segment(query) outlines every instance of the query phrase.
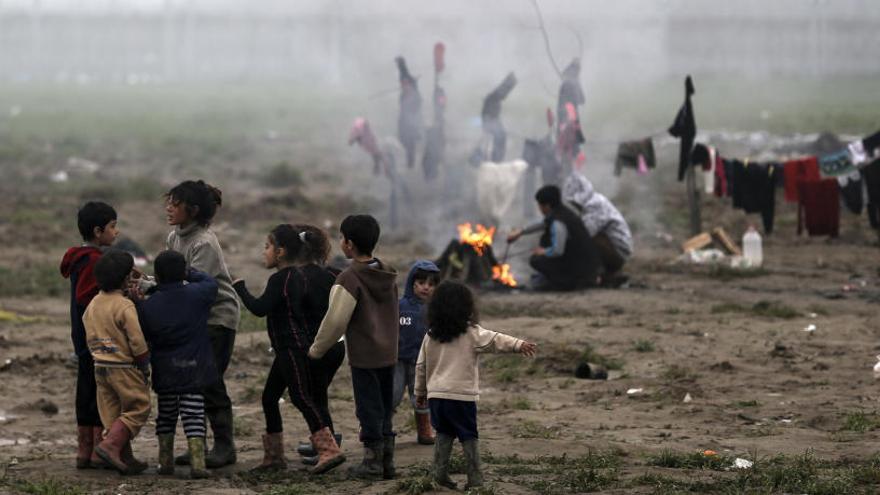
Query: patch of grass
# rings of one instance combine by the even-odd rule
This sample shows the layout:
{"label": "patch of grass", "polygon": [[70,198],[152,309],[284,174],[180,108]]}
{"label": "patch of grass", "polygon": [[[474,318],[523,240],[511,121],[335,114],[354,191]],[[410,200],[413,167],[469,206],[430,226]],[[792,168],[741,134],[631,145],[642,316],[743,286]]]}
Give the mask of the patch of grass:
{"label": "patch of grass", "polygon": [[643,353],[655,351],[655,346],[653,342],[647,339],[640,339],[635,341],[633,345],[633,349],[637,352]]}
{"label": "patch of grass", "polygon": [[499,403],[499,407],[507,409],[520,410],[529,410],[533,409],[533,405],[527,397],[523,396],[515,396],[511,398],[506,397]]}
{"label": "patch of grass", "polygon": [[410,495],[419,495],[434,490],[434,484],[430,475],[424,475],[413,478],[408,478],[398,481],[394,489],[394,493],[400,493]]}
{"label": "patch of grass", "polygon": [[497,355],[483,361],[484,367],[492,373],[496,380],[502,383],[515,383],[523,373],[529,363],[517,355],[505,354],[503,355]]}
{"label": "patch of grass", "polygon": [[86,495],[87,491],[77,486],[68,484],[51,478],[37,481],[26,480],[16,481],[11,484],[11,488],[17,493],[39,495]]}
{"label": "patch of grass", "polygon": [[711,314],[729,313],[742,312],[746,312],[747,310],[745,307],[737,303],[722,303],[711,306]]}
{"label": "patch of grass", "polygon": [[662,372],[661,377],[667,382],[676,382],[695,381],[698,376],[692,371],[689,368],[675,364],[669,366]]}
{"label": "patch of grass", "polygon": [[782,303],[774,301],[760,301],[749,307],[744,306],[737,303],[723,303],[712,306],[711,313],[715,314],[724,313],[749,313],[755,316],[771,318],[790,319],[802,316],[800,312]]}
{"label": "patch of grass", "polygon": [[733,460],[727,456],[718,454],[712,455],[707,455],[702,452],[694,452],[682,453],[669,450],[664,450],[658,454],[649,456],[647,462],[648,464],[653,466],[677,469],[704,469],[720,471],[730,467],[733,463]]}
{"label": "patch of grass", "polygon": [[732,280],[752,278],[768,275],[770,272],[763,268],[751,268],[747,269],[735,268],[723,265],[713,265],[706,273],[707,277],[724,282],[727,282]]}
{"label": "patch of grass", "polygon": [[524,420],[513,426],[510,430],[513,437],[520,438],[528,438],[551,439],[558,438],[562,432],[559,426],[545,426],[533,420]]}
{"label": "patch of grass", "polygon": [[618,358],[610,357],[597,353],[593,347],[589,344],[586,344],[585,348],[581,356],[581,362],[585,362],[597,364],[609,370],[618,370],[622,369],[625,363],[622,359]]}
{"label": "patch of grass", "polygon": [[305,495],[315,493],[314,489],[311,486],[295,484],[297,485],[289,485],[275,486],[261,493],[268,495]]}
{"label": "patch of grass", "polygon": [[239,323],[238,332],[242,333],[257,332],[263,332],[267,329],[265,317],[258,317],[243,308],[241,312],[240,325]]}
{"label": "patch of grass", "polygon": [[875,412],[871,412],[869,413],[862,410],[847,413],[840,430],[843,431],[850,431],[862,433],[874,430],[880,427],[880,416]]}
{"label": "patch of grass", "polygon": [[12,267],[0,266],[0,297],[30,296],[51,297],[58,297],[70,290],[68,280],[63,278],[59,272],[57,264],[48,262],[34,263],[26,262]]}
{"label": "patch of grass", "polygon": [[233,420],[233,427],[235,435],[240,436],[250,436],[254,434],[254,428],[251,422],[247,418],[240,416],[235,416]]}
{"label": "patch of grass", "polygon": [[744,408],[759,407],[760,403],[756,400],[750,400],[748,401],[738,401],[734,403],[735,406],[740,408]]}
{"label": "patch of grass", "polygon": [[299,186],[303,184],[303,175],[301,169],[292,166],[286,161],[280,161],[266,170],[260,177],[259,182],[261,186],[272,188],[283,188]]}

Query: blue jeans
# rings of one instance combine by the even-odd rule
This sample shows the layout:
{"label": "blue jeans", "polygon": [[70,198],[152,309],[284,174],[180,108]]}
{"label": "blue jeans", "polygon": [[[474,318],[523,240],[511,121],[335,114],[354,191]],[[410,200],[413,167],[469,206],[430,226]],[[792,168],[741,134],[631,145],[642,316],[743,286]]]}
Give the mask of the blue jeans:
{"label": "blue jeans", "polygon": [[417,412],[424,413],[429,411],[416,408],[415,399],[415,364],[398,361],[394,369],[394,382],[393,395],[394,399],[393,403],[395,411],[402,400],[405,390],[408,391],[410,402],[412,406]]}

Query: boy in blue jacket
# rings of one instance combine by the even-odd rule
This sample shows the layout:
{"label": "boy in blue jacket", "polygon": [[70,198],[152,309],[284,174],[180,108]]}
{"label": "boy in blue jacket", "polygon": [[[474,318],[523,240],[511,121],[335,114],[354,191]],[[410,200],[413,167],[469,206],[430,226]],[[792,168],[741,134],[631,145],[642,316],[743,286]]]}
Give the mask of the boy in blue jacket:
{"label": "boy in blue jacket", "polygon": [[138,309],[144,335],[150,347],[153,383],[153,389],[157,393],[159,409],[156,421],[156,431],[159,442],[159,474],[174,474],[173,444],[178,414],[182,419],[191,458],[191,478],[204,478],[208,476],[205,464],[205,437],[206,433],[203,389],[219,379],[214,361],[207,326],[210,309],[216,298],[219,286],[213,277],[194,269],[187,270],[185,256],[175,251],[164,251],[157,256],[154,267],[158,284],[147,300],[139,304]]}
{"label": "boy in blue jacket", "polygon": [[409,390],[409,397],[414,409],[417,428],[417,443],[424,445],[433,445],[434,439],[428,409],[416,407],[414,388],[415,384],[415,366],[423,340],[428,330],[424,313],[425,309],[439,278],[439,269],[432,261],[418,260],[411,269],[406,282],[404,295],[399,301],[399,328],[398,359],[394,372],[394,404],[395,410],[402,400],[405,388]]}

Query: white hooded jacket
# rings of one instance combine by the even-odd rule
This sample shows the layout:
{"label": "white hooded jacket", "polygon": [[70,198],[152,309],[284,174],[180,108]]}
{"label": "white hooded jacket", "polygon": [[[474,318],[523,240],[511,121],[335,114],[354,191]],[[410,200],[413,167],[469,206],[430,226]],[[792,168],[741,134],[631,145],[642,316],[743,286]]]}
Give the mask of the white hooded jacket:
{"label": "white hooded jacket", "polygon": [[582,174],[573,172],[565,179],[562,189],[563,200],[574,205],[576,212],[580,214],[586,228],[592,237],[602,232],[607,236],[617,251],[624,259],[631,256],[633,249],[631,232],[624,218],[607,197],[595,191],[591,182]]}

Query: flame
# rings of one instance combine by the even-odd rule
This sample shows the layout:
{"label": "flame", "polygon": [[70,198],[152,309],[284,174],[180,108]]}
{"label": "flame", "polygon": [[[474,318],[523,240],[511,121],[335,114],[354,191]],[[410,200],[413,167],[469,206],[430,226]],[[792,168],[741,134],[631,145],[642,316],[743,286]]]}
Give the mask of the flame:
{"label": "flame", "polygon": [[457,226],[459,233],[459,241],[463,244],[468,244],[472,246],[478,255],[482,256],[484,248],[491,245],[496,228],[494,227],[487,228],[478,223],[474,232],[471,223],[465,223]]}
{"label": "flame", "polygon": [[510,271],[510,265],[505,263],[500,265],[493,266],[492,271],[492,279],[510,287],[517,287],[517,282],[513,275]]}

